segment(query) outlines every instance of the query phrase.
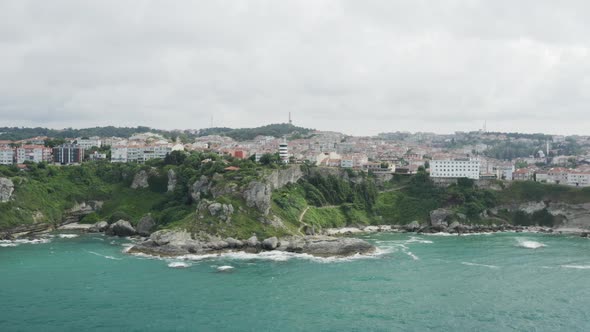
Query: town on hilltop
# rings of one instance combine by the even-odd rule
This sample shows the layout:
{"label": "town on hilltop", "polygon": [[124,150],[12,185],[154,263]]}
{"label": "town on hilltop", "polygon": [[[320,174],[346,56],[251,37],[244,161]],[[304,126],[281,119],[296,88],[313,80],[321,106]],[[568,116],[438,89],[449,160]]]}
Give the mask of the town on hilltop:
{"label": "town on hilltop", "polygon": [[81,163],[105,160],[115,163],[142,163],[154,159],[162,159],[174,151],[207,151],[242,159],[248,158],[263,163],[273,160],[284,163],[307,163],[323,167],[346,168],[384,174],[415,174],[422,166],[436,183],[451,183],[459,178],[468,178],[476,180],[497,179],[508,181],[533,181],[582,187],[590,186],[590,137],[511,133],[495,133],[483,131],[461,132],[450,134],[395,132],[363,137],[351,136],[336,132],[320,131],[296,127],[289,123],[248,129],[211,128],[200,130],[170,131],[155,130],[145,127],[138,127],[138,132],[133,132],[133,128],[110,128],[114,136],[95,136],[63,137],[71,134],[89,132],[72,130],[66,131],[44,130],[48,135],[21,138],[37,131],[29,128],[0,128],[0,165],[14,165],[25,172],[29,163],[50,163],[58,165],[77,165]]}

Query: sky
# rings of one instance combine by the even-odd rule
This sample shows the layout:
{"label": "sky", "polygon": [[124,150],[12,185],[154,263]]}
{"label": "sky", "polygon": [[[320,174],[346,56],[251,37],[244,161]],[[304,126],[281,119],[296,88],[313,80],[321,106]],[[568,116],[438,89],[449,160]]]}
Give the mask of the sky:
{"label": "sky", "polygon": [[212,0],[176,1],[78,0],[0,0],[0,126],[39,126],[51,128],[142,125],[164,129],[198,129],[212,126],[247,127],[286,122],[290,111],[295,125],[356,135],[370,135],[382,132],[400,131],[448,133],[481,129],[485,122],[489,131],[588,134],[590,123],[590,3],[586,1],[501,0],[487,1],[361,0],[234,1]]}

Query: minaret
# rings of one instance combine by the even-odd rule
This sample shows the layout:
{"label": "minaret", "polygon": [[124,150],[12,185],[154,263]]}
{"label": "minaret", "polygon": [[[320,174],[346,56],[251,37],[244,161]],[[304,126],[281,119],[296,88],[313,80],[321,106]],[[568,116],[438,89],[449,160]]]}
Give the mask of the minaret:
{"label": "minaret", "polygon": [[288,122],[291,126],[292,124],[291,111],[290,113],[289,111],[289,122]]}

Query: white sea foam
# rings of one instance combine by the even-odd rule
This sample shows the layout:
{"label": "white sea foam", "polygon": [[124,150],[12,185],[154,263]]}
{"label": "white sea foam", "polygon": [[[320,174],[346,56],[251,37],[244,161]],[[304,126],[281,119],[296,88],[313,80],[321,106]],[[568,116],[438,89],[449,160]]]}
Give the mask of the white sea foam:
{"label": "white sea foam", "polygon": [[432,241],[423,239],[415,236],[411,236],[410,239],[405,241],[405,243],[416,243],[427,244],[431,244],[434,242]]}
{"label": "white sea foam", "polygon": [[546,245],[540,242],[529,240],[528,240],[524,238],[517,238],[517,246],[522,248],[531,249],[537,249],[542,247],[546,247]]}
{"label": "white sea foam", "polygon": [[175,261],[174,262],[170,262],[168,265],[168,267],[175,268],[186,268],[191,266],[191,264],[185,262],[181,262]]}
{"label": "white sea foam", "polygon": [[561,265],[562,268],[579,269],[590,269],[590,265]]}
{"label": "white sea foam", "polygon": [[115,260],[122,260],[122,258],[118,258],[111,256],[105,255],[92,251],[87,251],[88,253],[108,259]]}
{"label": "white sea foam", "polygon": [[217,267],[217,271],[221,272],[225,272],[233,270],[235,268],[232,266],[227,265],[223,266]]}
{"label": "white sea foam", "polygon": [[469,262],[461,262],[461,264],[469,266],[475,266],[491,268],[492,269],[496,269],[500,267],[493,265],[491,265],[481,264]]}
{"label": "white sea foam", "polygon": [[7,240],[0,240],[0,247],[14,247],[18,246],[22,244],[42,244],[51,242],[52,241],[48,238],[41,238],[37,239],[33,239],[31,240],[27,239]]}
{"label": "white sea foam", "polygon": [[59,234],[57,235],[61,238],[75,238],[79,236],[78,234]]}

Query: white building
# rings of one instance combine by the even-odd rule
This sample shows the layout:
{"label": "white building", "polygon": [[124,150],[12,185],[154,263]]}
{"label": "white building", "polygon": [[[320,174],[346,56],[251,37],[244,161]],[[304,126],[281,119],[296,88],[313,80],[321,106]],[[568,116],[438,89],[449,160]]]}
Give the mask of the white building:
{"label": "white building", "polygon": [[10,148],[0,148],[0,165],[10,165],[14,163],[15,152],[14,149]]}
{"label": "white building", "polygon": [[569,172],[567,180],[569,185],[580,187],[585,187],[590,186],[590,172]]}
{"label": "white building", "polygon": [[89,149],[93,147],[100,147],[102,146],[102,142],[100,138],[95,136],[96,137],[84,138],[77,138],[76,140],[76,144],[80,147],[85,149]]}
{"label": "white building", "polygon": [[289,161],[288,145],[287,142],[281,142],[279,146],[279,154],[280,158],[283,163],[288,163]]}
{"label": "white building", "polygon": [[432,160],[430,163],[430,176],[434,178],[462,178],[479,179],[480,175],[480,161],[476,159],[459,159],[453,160],[447,159],[449,160]]}
{"label": "white building", "polygon": [[111,149],[111,162],[135,162],[142,163],[152,159],[163,159],[172,151],[172,147],[169,145],[130,145],[128,146],[116,146]]}
{"label": "white building", "polygon": [[51,154],[52,152],[50,148],[47,148],[41,145],[24,145],[17,148],[16,151],[16,161],[19,165],[27,161],[37,163],[45,161],[51,161]]}

